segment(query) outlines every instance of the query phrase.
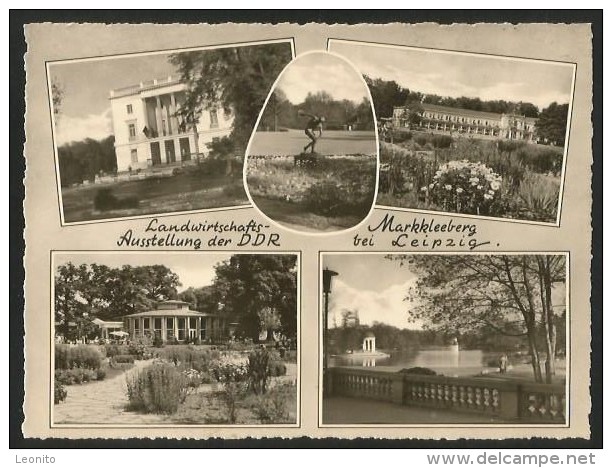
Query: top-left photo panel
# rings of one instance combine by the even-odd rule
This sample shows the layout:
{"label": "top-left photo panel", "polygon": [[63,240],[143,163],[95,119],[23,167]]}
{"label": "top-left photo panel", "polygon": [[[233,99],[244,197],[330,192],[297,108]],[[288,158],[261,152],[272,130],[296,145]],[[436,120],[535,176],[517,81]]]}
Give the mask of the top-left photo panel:
{"label": "top-left photo panel", "polygon": [[50,116],[52,123],[59,206],[62,225],[127,219],[155,215],[238,208],[250,206],[243,184],[242,171],[246,146],[271,87],[282,70],[296,56],[292,38],[274,40],[52,61],[46,63]]}

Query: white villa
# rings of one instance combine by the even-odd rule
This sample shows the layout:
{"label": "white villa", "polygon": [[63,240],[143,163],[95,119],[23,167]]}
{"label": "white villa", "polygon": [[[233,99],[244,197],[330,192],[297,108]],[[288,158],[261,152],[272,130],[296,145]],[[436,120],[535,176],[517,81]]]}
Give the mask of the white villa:
{"label": "white villa", "polygon": [[229,330],[225,318],[219,315],[191,310],[186,302],[174,300],[158,303],[156,309],[128,315],[124,317],[124,326],[131,339],[146,336],[160,336],[164,342],[173,341],[183,342],[189,339],[199,339],[203,341],[218,341],[229,337]]}
{"label": "white villa", "polygon": [[[538,139],[535,130],[536,118],[527,117],[523,115],[491,113],[431,104],[421,103],[423,109],[421,120],[418,125],[418,129],[422,130],[449,133],[455,132],[468,134],[476,138],[495,138],[515,140],[524,140],[530,143],[537,143]],[[408,120],[408,113],[406,107],[394,107],[393,116],[393,125],[397,128],[410,128]]]}
{"label": "white villa", "polygon": [[148,81],[131,86],[110,91],[110,97],[118,172],[147,168],[153,166],[179,164],[194,160],[206,153],[206,144],[230,133],[233,119],[231,115],[227,115],[220,109],[213,109],[203,113],[195,126],[189,125],[178,118],[176,112],[184,104],[186,97],[186,84],[177,77],[169,75],[167,78]]}

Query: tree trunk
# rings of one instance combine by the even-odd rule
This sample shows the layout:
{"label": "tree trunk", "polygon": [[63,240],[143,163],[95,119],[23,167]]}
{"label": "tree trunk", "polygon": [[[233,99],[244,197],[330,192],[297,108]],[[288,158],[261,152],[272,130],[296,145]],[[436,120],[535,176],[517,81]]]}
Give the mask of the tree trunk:
{"label": "tree trunk", "polygon": [[534,374],[534,378],[537,383],[542,383],[543,379],[541,369],[539,353],[537,347],[537,343],[535,323],[531,323],[527,324],[528,332],[528,336],[529,350],[531,357],[531,361],[532,367]]}

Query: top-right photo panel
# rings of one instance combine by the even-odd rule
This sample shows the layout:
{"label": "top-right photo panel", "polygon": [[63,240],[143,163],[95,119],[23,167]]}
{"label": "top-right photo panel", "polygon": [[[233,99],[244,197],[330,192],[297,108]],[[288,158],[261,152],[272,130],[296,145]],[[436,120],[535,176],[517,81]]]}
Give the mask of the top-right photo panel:
{"label": "top-right photo panel", "polygon": [[559,225],[576,64],[562,62],[330,39],[328,45],[330,51],[343,55],[360,70],[370,88],[376,114],[380,146],[380,172],[377,207],[478,217],[538,224]]}

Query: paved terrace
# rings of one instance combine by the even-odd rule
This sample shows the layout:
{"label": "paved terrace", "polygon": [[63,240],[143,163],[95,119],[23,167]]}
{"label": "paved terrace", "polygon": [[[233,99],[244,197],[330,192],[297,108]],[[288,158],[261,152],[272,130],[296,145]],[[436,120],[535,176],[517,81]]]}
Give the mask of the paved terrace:
{"label": "paved terrace", "polygon": [[516,423],[516,421],[504,420],[498,417],[489,417],[485,415],[473,414],[423,408],[401,406],[394,403],[335,396],[323,399],[323,405],[322,424],[401,424],[405,425],[416,424],[493,424]]}

